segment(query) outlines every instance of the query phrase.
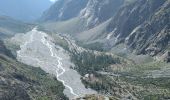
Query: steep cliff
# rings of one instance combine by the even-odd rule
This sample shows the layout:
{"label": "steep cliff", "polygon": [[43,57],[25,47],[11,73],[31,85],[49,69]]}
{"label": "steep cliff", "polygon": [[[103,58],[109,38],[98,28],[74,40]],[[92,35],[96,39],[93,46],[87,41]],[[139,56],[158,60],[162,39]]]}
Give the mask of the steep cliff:
{"label": "steep cliff", "polygon": [[160,0],[162,1],[154,0],[139,0],[134,3],[125,6],[120,9],[116,15],[112,20],[110,24],[107,28],[107,31],[113,32],[114,30],[114,37],[117,37],[119,41],[117,42],[125,42],[129,49],[135,50],[135,52],[139,54],[143,53],[144,54],[148,53],[151,55],[155,55],[160,52],[162,51],[162,52],[166,49],[168,49],[170,40],[170,21],[169,23],[170,17],[170,1],[168,0]]}
{"label": "steep cliff", "polygon": [[[52,22],[65,21],[70,20],[74,18],[77,18],[82,21],[82,20],[84,21],[82,25],[88,29],[92,28],[107,20],[113,16],[119,8],[124,2],[124,0],[58,0],[51,8],[46,11],[45,11],[40,20],[40,21],[45,22]],[[77,28],[79,28],[78,25]]]}

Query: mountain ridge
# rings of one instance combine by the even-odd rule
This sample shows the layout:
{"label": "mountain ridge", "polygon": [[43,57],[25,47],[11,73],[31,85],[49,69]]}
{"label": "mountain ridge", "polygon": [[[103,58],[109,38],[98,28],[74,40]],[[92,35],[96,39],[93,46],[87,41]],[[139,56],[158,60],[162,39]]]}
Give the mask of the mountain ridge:
{"label": "mountain ridge", "polygon": [[[170,38],[169,37],[169,31],[170,27],[169,22],[169,8],[170,1],[168,0],[154,1],[156,0],[121,0],[123,1],[107,0],[103,1],[103,0],[98,1],[96,0],[91,0],[85,3],[86,5],[84,9],[81,8],[79,14],[76,14],[74,18],[80,19],[84,19],[84,21],[81,25],[77,26],[75,26],[74,22],[70,22],[70,26],[73,25],[74,27],[70,30],[74,30],[74,33],[70,32],[71,35],[81,41],[83,40],[84,44],[96,42],[102,43],[103,45],[101,48],[109,48],[114,47],[120,43],[124,43],[126,46],[128,48],[133,52],[137,54],[148,54],[152,56],[154,56],[163,53],[167,50],[168,50]],[[54,27],[54,31],[61,30],[58,27],[59,24]],[[52,23],[55,23],[55,21],[60,23],[66,21],[58,21],[56,20]],[[65,23],[62,27],[66,26],[69,24]],[[101,26],[106,28],[96,28]],[[64,32],[69,33],[69,30],[67,31],[63,31]],[[73,18],[65,20],[68,21]],[[44,20],[44,22],[48,21],[49,20]],[[71,0],[72,3],[75,0]],[[82,26],[83,28],[78,28]],[[76,33],[76,30],[80,30],[78,31]],[[88,33],[89,35],[91,37],[88,37]],[[108,23],[109,24],[104,24],[104,23]],[[118,6],[114,6],[114,4],[116,5]],[[48,24],[46,27],[48,28]],[[108,45],[108,47],[104,45]],[[156,27],[158,28],[153,28]],[[147,33],[150,32],[149,34]],[[157,44],[159,45],[154,45]]]}

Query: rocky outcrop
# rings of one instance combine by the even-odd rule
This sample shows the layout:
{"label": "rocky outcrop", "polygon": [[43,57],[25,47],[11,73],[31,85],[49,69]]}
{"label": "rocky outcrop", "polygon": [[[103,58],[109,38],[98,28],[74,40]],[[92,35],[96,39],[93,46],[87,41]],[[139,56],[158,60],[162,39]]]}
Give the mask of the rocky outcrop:
{"label": "rocky outcrop", "polygon": [[88,2],[86,7],[81,11],[80,16],[81,18],[85,18],[87,21],[87,26],[91,28],[98,25],[103,22],[111,18],[116,12],[120,7],[123,4],[124,0],[89,0],[89,2]]}
{"label": "rocky outcrop", "polygon": [[89,0],[59,0],[57,1],[56,2],[56,3],[50,7],[47,11],[45,11],[40,20],[44,22],[45,21],[61,21],[68,20],[79,15],[82,9],[84,9]]}
{"label": "rocky outcrop", "polygon": [[147,53],[151,55],[155,55],[162,51],[163,51],[169,47],[170,39],[170,22],[169,24],[170,16],[170,1],[168,0],[143,0],[139,0],[131,4],[127,5],[126,5],[120,9],[116,15],[112,20],[109,26],[108,27],[108,32],[112,32],[114,29],[114,35],[116,38],[117,36],[119,41],[123,41],[131,50],[135,51],[135,53],[140,54],[145,54]]}
{"label": "rocky outcrop", "polygon": [[124,2],[124,0],[58,0],[57,2],[46,11],[45,11],[40,20],[43,22],[56,21],[63,21],[68,20],[73,18],[78,17],[83,20],[86,20],[85,23],[88,28],[88,29],[98,25],[103,22],[107,20],[113,16],[119,8]]}

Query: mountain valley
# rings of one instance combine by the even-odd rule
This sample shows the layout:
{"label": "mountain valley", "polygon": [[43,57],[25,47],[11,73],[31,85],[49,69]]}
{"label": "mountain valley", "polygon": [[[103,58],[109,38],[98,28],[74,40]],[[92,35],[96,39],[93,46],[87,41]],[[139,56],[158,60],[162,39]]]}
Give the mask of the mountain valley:
{"label": "mountain valley", "polygon": [[46,9],[39,19],[35,22],[24,22],[11,17],[4,16],[0,16],[0,100],[169,100],[170,98],[170,45],[170,0],[58,0],[48,9]]}

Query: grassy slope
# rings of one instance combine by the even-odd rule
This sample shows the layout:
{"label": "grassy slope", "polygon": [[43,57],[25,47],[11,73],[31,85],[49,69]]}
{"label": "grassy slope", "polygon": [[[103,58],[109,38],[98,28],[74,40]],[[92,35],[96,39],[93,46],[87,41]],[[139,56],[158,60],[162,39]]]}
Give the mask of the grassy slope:
{"label": "grassy slope", "polygon": [[55,79],[54,77],[49,75],[43,71],[39,68],[37,68],[25,65],[14,60],[6,56],[1,54],[0,57],[0,81],[1,79],[0,86],[0,94],[2,94],[0,97],[1,100],[10,100],[14,99],[21,100],[27,100],[31,99],[40,100],[51,100],[58,99],[58,100],[62,98],[62,100],[66,100],[67,98],[64,96],[63,91],[64,88],[62,84]]}
{"label": "grassy slope", "polygon": [[[113,64],[111,67],[111,69],[109,68],[110,73],[106,74],[95,74],[95,78],[91,78],[83,80],[83,82],[86,86],[87,87],[94,89],[99,92],[103,94],[108,94],[108,93],[112,96],[120,99],[122,95],[126,95],[130,93],[134,96],[139,99],[150,100],[158,100],[165,99],[170,97],[170,78],[168,77],[164,77],[160,75],[159,71],[164,70],[161,74],[168,74],[169,72],[170,64],[162,62],[147,62],[149,63],[139,64],[129,64],[121,65]],[[130,96],[127,98],[131,98]]]}

